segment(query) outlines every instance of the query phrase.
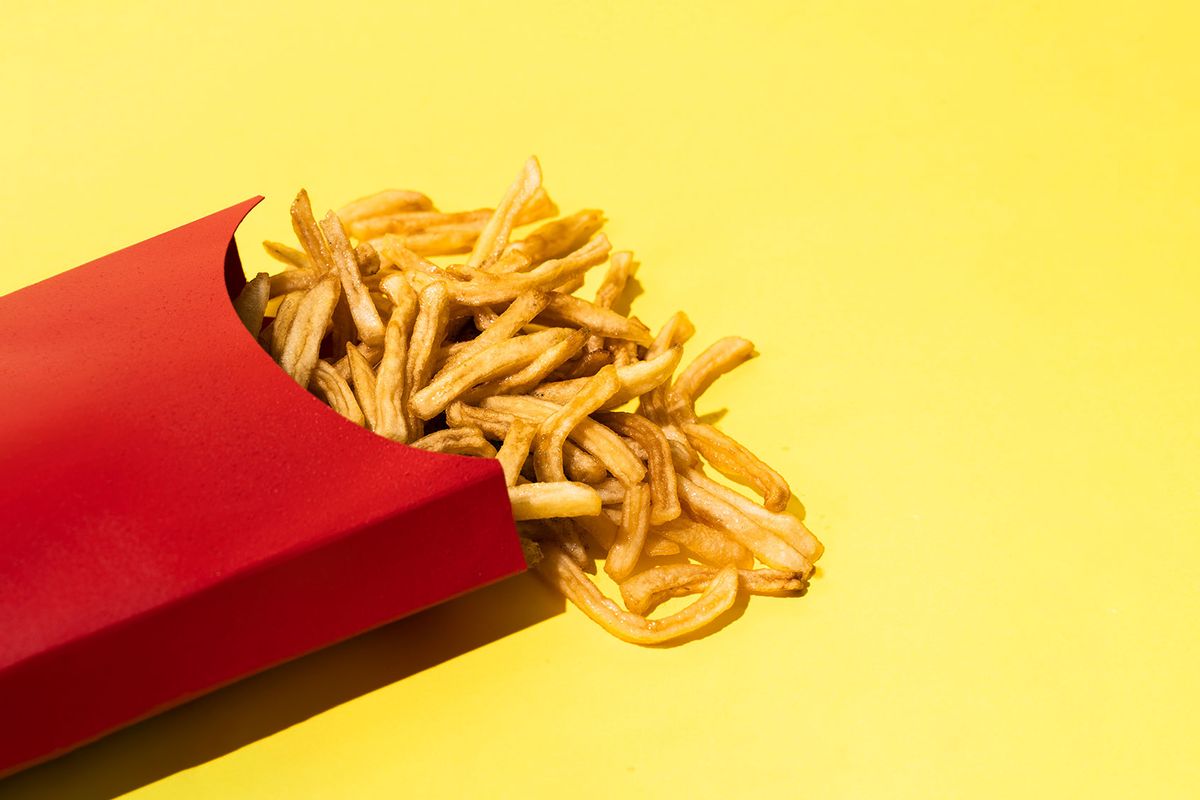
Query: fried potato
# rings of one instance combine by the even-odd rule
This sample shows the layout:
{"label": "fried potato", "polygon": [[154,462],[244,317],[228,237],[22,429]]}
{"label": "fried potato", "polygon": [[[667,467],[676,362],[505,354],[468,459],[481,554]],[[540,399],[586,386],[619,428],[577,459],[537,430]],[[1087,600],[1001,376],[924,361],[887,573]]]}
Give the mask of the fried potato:
{"label": "fried potato", "polygon": [[[530,158],[494,208],[440,211],[424,193],[393,189],[362,197],[316,220],[307,192],[299,191],[289,213],[299,247],[267,241],[263,249],[283,270],[256,276],[234,302],[238,316],[287,373],[343,416],[386,437],[434,452],[498,459],[526,561],[588,616],[625,641],[652,645],[692,634],[717,621],[741,594],[802,594],[823,547],[799,518],[786,512],[792,491],[783,478],[740,443],[696,417],[695,403],[716,379],[755,355],[753,344],[739,337],[721,338],[680,370],[684,345],[696,332],[686,313],[676,311],[655,333],[621,304],[637,265],[630,251],[612,252],[601,211],[585,210],[558,219],[536,159]],[[596,571],[594,558],[603,559],[604,569],[619,585],[626,609],[605,596],[585,573]],[[690,606],[660,619],[646,618],[663,600],[698,594]],[[575,296],[591,270],[608,261],[592,301]],[[762,500],[709,478],[708,466],[755,491]],[[277,303],[274,318],[263,321],[270,299]],[[461,264],[438,258],[463,253]]]}

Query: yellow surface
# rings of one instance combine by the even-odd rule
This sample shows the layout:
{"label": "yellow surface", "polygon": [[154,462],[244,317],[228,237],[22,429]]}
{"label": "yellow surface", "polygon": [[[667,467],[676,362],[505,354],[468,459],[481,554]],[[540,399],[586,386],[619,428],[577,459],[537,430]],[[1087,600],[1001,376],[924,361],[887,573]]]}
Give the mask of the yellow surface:
{"label": "yellow surface", "polygon": [[1,784],[4,797],[270,798],[499,797],[785,797],[830,798],[1191,797],[1200,789],[1197,710],[1200,532],[1200,321],[1200,104],[1194,3],[542,3],[499,10],[489,3],[208,3],[166,12],[166,3],[48,4],[9,0],[0,34],[0,206],[5,234],[0,289],[7,291],[260,192],[269,197],[238,234],[250,267],[264,265],[256,240],[287,234],[286,202],[304,184],[322,209],[383,185],[425,189],[446,207],[492,205],[527,153],[540,154],[549,187],[564,208],[605,208],[616,245],[635,249],[643,263],[635,312],[653,326],[686,307],[705,342],[732,332],[754,339],[763,355],[706,395],[703,410],[731,409],[721,423],[789,476],[829,552],[807,598],[757,600],[719,633],[674,649],[644,649],[616,642],[526,578],[290,664]]}

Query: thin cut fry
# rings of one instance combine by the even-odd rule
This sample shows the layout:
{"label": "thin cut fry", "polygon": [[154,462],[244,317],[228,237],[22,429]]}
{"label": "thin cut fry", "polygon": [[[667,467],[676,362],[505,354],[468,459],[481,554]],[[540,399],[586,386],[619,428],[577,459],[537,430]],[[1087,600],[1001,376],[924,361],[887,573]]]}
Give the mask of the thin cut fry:
{"label": "thin cut fry", "polygon": [[313,265],[310,259],[303,251],[278,242],[264,241],[263,246],[267,254],[287,267],[299,269],[312,269]]}
{"label": "thin cut fry", "polygon": [[269,277],[270,293],[271,298],[311,288],[321,278],[317,270],[310,268],[289,269]]}
{"label": "thin cut fry", "polygon": [[[672,564],[652,567],[622,582],[620,588],[623,601],[631,613],[646,615],[664,601],[671,598],[704,591],[719,572],[717,568],[691,564]],[[801,576],[784,571],[743,569],[738,571],[739,584],[752,595],[781,595],[802,592],[807,589],[807,581]]]}
{"label": "thin cut fry", "polygon": [[295,316],[284,343],[279,362],[282,368],[302,386],[307,387],[313,370],[318,359],[320,343],[328,327],[339,293],[338,281],[334,276],[327,276],[306,293],[296,309]]}
{"label": "thin cut fry", "polygon": [[234,308],[239,318],[247,329],[253,336],[257,337],[261,331],[264,316],[270,293],[270,276],[264,272],[259,272],[256,277],[247,283],[239,294],[233,301]]}
{"label": "thin cut fry", "polygon": [[362,281],[358,261],[337,215],[331,211],[320,225],[328,244],[338,275],[355,324],[363,341],[369,344],[382,341],[384,334],[384,325]]}
{"label": "thin cut fry", "polygon": [[594,415],[596,420],[606,425],[620,435],[628,437],[637,442],[646,453],[651,501],[650,523],[660,525],[679,517],[681,512],[675,471],[668,440],[660,428],[652,422],[635,414],[615,412]]}
{"label": "thin cut fry", "polygon": [[527,235],[523,240],[509,244],[500,258],[484,268],[491,272],[501,273],[525,270],[550,259],[560,258],[580,248],[603,226],[604,220],[602,211],[586,210],[564,218],[547,223]]}
{"label": "thin cut fry", "polygon": [[[449,314],[449,298],[443,283],[435,283],[422,290],[419,296],[419,308],[410,341],[405,377],[407,390],[410,397],[428,384],[432,367],[432,357],[444,336]],[[423,423],[418,415],[412,411],[410,402],[404,411],[408,419],[410,436],[417,437],[423,428]]]}
{"label": "thin cut fry", "polygon": [[563,461],[563,447],[568,437],[584,418],[596,410],[620,388],[615,369],[610,366],[601,370],[571,401],[557,409],[542,421],[535,443],[534,454],[535,471],[540,481],[565,481]]}
{"label": "thin cut fry", "polygon": [[540,165],[535,157],[529,157],[517,178],[507,191],[481,234],[467,262],[467,266],[477,268],[489,260],[505,246],[519,212],[533,196],[541,184],[541,176]]}
{"label": "thin cut fry", "polygon": [[620,581],[632,573],[642,553],[650,523],[650,490],[646,484],[638,484],[627,489],[622,511],[621,523],[615,540],[608,553],[604,567],[606,572],[615,580]]}
{"label": "thin cut fry", "polygon": [[687,470],[685,474],[701,488],[730,504],[757,524],[771,531],[801,553],[811,562],[817,561],[823,553],[823,546],[801,520],[790,514],[770,511],[735,491],[713,480],[695,468]]}
{"label": "thin cut fry", "polygon": [[271,339],[270,352],[273,358],[278,362],[282,355],[287,336],[294,321],[297,310],[306,293],[302,291],[296,291],[285,296],[276,311],[276,315],[271,325]]}
{"label": "thin cut fry", "polygon": [[599,513],[601,507],[599,497],[591,487],[585,484],[573,482],[560,482],[548,483],[536,482],[509,487],[509,497],[515,520],[542,519],[557,517],[591,516]]}
{"label": "thin cut fry", "polygon": [[498,452],[484,437],[478,428],[449,428],[429,434],[411,443],[411,446],[429,451],[490,458],[494,458]]}
{"label": "thin cut fry", "polygon": [[395,304],[386,328],[382,355],[376,379],[376,422],[374,430],[379,434],[398,441],[409,441],[416,436],[407,407],[411,387],[407,371],[410,360],[410,339],[418,314],[418,299],[402,275],[398,280],[390,282],[388,286]]}
{"label": "thin cut fry", "polygon": [[316,222],[307,192],[302,189],[297,195],[291,207],[293,229],[313,268],[323,275],[334,269],[333,261],[326,242]]}
{"label": "thin cut fry", "polygon": [[753,489],[764,498],[764,505],[768,510],[777,512],[785,509],[791,497],[790,487],[779,473],[773,470],[750,451],[727,435],[710,425],[685,423],[680,428],[691,445],[715,468],[727,477]]}
{"label": "thin cut fry", "polygon": [[502,394],[522,394],[532,389],[543,381],[548,375],[582,348],[585,340],[585,332],[578,330],[567,330],[560,340],[546,349],[525,367],[504,377],[478,387],[465,395],[466,399],[473,401],[488,396]]}
{"label": "thin cut fry", "polygon": [[318,360],[312,372],[310,388],[332,408],[345,418],[358,425],[363,425],[365,421],[364,415],[349,386],[333,366],[322,360]]}
{"label": "thin cut fry", "polygon": [[681,611],[661,619],[651,620],[627,612],[605,597],[574,562],[559,547],[548,543],[543,549],[543,559],[536,565],[540,573],[590,618],[614,635],[626,641],[641,644],[658,644],[697,631],[714,621],[732,606],[737,597],[738,579],[736,570],[731,567],[724,568],[712,581],[707,589],[696,602]]}
{"label": "thin cut fry", "polygon": [[336,212],[345,225],[363,219],[409,211],[427,211],[433,209],[433,203],[425,194],[413,191],[392,189],[378,192],[358,199],[347,204]]}
{"label": "thin cut fry", "polygon": [[[513,336],[517,333],[544,309],[550,298],[546,292],[533,290],[520,294],[496,320],[482,329],[481,334],[468,342],[447,359],[443,368],[447,368],[463,361]],[[481,313],[487,309],[478,309]]]}
{"label": "thin cut fry", "polygon": [[608,338],[627,339],[643,345],[648,345],[652,341],[649,332],[645,327],[614,311],[601,308],[583,299],[559,292],[554,292],[547,307],[538,318],[543,324],[558,325],[576,325]]}
{"label": "thin cut fry", "polygon": [[720,530],[694,521],[682,516],[670,522],[653,528],[652,533],[662,536],[684,547],[700,560],[712,565],[721,566],[732,564],[739,567],[748,568],[753,565],[754,556],[746,547],[730,538]]}
{"label": "thin cut fry", "polygon": [[528,457],[533,440],[537,432],[537,426],[525,420],[516,419],[509,425],[508,430],[504,436],[502,445],[496,456],[500,462],[506,479],[506,485],[510,487],[515,486],[518,477]]}
{"label": "thin cut fry", "polygon": [[349,343],[346,345],[347,357],[354,395],[361,409],[367,426],[374,430],[377,426],[377,378],[370,363],[357,346]]}

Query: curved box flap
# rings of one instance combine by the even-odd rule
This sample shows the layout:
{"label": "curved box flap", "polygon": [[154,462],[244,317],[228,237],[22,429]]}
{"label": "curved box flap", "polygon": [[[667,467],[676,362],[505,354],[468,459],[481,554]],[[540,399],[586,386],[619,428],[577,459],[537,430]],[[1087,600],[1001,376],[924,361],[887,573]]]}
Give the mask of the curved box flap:
{"label": "curved box flap", "polygon": [[0,703],[0,775],[238,678],[525,569],[500,467],[490,460],[433,454],[391,442],[343,419],[287,377],[242,327],[228,299],[244,282],[232,234],[258,197],[0,298]]}

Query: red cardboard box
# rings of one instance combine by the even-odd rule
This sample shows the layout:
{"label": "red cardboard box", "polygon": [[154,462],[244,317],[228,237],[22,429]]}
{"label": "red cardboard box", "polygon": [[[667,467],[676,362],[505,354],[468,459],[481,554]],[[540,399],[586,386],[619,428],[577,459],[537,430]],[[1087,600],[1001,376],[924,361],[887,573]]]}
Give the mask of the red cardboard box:
{"label": "red cardboard box", "polygon": [[339,417],[280,370],[241,325],[228,300],[245,283],[232,234],[256,198],[0,298],[0,774],[28,765],[251,673],[521,571],[525,568],[500,467],[495,461],[423,452],[384,439]]}

